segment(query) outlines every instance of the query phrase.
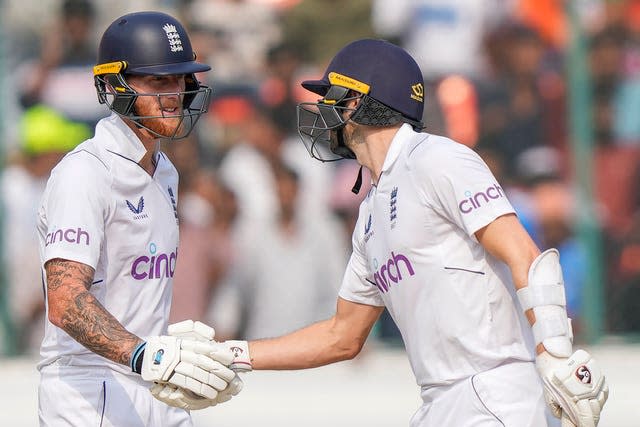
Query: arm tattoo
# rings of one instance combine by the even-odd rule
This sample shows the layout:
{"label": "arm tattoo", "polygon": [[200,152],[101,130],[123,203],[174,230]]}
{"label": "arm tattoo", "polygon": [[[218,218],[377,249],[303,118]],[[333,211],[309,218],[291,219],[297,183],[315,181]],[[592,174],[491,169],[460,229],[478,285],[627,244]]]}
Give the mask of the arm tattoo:
{"label": "arm tattoo", "polygon": [[73,338],[91,351],[115,362],[128,365],[131,353],[135,347],[141,340],[135,335],[127,331],[112,314],[107,311],[89,291],[94,277],[94,270],[90,266],[77,262],[59,259],[55,259],[48,262],[45,266],[47,277],[47,286],[49,305],[49,310],[58,313],[58,320],[57,325]]}

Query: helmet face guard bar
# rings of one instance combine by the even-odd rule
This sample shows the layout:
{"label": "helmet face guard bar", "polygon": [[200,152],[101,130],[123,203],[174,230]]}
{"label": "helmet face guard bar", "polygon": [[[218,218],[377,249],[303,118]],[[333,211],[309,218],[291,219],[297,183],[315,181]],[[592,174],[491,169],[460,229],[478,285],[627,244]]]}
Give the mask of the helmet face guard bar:
{"label": "helmet face guard bar", "polygon": [[[329,162],[348,158],[352,159],[356,157],[351,150],[344,145],[340,131],[353,115],[356,109],[344,107],[347,101],[360,98],[362,94],[348,98],[349,89],[338,86],[331,86],[324,98],[316,102],[308,102],[300,103],[297,108],[298,131],[303,143],[312,157],[323,162]],[[336,131],[336,136],[332,139],[330,131]]]}
{"label": "helmet face guard bar", "polygon": [[[123,74],[119,72],[111,74],[99,74],[98,65],[94,70],[94,83],[97,91],[99,102],[106,105],[112,111],[122,117],[134,121],[138,127],[145,129],[156,137],[173,140],[185,138],[190,134],[201,115],[208,111],[211,88],[204,85],[200,85],[193,74],[185,75],[186,86],[185,91],[172,93],[153,93],[147,94],[139,93],[129,86]],[[162,108],[163,97],[170,96],[179,96],[182,100],[182,109],[175,114],[165,114],[150,116],[141,116],[136,113],[134,106],[137,98],[143,96],[157,98],[158,103]],[[143,124],[144,119],[165,119],[167,118],[176,118],[180,119],[171,135],[159,134]],[[125,62],[122,67],[126,68]]]}

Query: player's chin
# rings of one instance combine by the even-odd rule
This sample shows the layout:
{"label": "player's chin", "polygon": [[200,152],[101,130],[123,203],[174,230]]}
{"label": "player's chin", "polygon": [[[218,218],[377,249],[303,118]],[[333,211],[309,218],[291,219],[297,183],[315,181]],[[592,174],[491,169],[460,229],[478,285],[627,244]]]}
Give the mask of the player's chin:
{"label": "player's chin", "polygon": [[181,116],[176,116],[174,117],[169,117],[150,119],[148,121],[145,125],[154,132],[165,137],[169,138],[174,137],[183,133],[184,129],[184,118]]}

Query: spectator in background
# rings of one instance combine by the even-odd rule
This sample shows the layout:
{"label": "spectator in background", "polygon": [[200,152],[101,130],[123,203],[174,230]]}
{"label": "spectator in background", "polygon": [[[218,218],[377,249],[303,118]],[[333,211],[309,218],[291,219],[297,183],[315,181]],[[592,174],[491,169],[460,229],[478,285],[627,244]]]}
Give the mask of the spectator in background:
{"label": "spectator in background", "polygon": [[565,140],[559,141],[552,141],[548,132],[550,128],[561,126],[553,121],[562,120],[562,115],[551,116],[546,114],[547,110],[556,111],[555,106],[559,103],[563,103],[561,81],[557,79],[554,69],[548,70],[544,67],[545,46],[537,33],[530,28],[519,23],[507,22],[487,36],[486,43],[488,56],[492,65],[492,73],[490,77],[479,81],[477,85],[480,114],[480,142],[491,142],[504,156],[505,176],[511,180],[517,172],[515,168],[517,157],[529,148],[550,145],[563,144]]}
{"label": "spectator in background", "polygon": [[591,80],[593,99],[591,109],[594,137],[594,160],[593,164],[594,190],[603,229],[615,240],[621,239],[631,225],[633,215],[638,207],[636,196],[640,187],[637,178],[637,171],[640,164],[640,128],[636,117],[637,109],[640,105],[640,69],[631,31],[624,27],[624,22],[614,22],[592,35],[589,41],[588,61]]}
{"label": "spectator in background", "polygon": [[[625,36],[624,30],[618,27],[607,27],[597,32],[590,37],[588,45],[588,61],[591,80],[593,101],[592,111],[594,127],[595,144],[600,147],[614,144],[614,122],[622,118],[615,119],[615,99],[625,98],[625,95],[619,95],[622,72],[624,51],[623,47]],[[620,111],[621,115],[625,115],[625,111]]]}
{"label": "spectator in background", "polygon": [[[222,306],[234,302],[240,306],[234,311],[240,316],[235,323],[236,330],[223,331],[222,324],[229,324],[229,318],[215,323],[218,333],[223,335],[259,338],[270,337],[292,331],[313,322],[330,317],[334,313],[337,290],[334,286],[340,278],[346,261],[344,252],[334,230],[326,230],[321,222],[316,222],[301,213],[298,201],[300,188],[296,171],[283,163],[272,165],[278,203],[277,216],[273,222],[254,231],[255,238],[240,251],[242,257],[238,258],[234,275],[228,284],[231,288],[224,299],[217,300],[216,304]],[[220,312],[228,313],[228,307]]]}
{"label": "spectator in background", "polygon": [[527,194],[532,208],[532,219],[535,223],[535,239],[541,249],[545,250],[554,247],[561,253],[560,262],[563,272],[568,313],[574,322],[574,335],[579,336],[582,311],[582,298],[588,270],[585,249],[577,239],[574,230],[576,214],[575,200],[570,187],[563,179],[562,171],[566,169],[562,163],[560,153],[551,147],[535,147],[522,152],[516,161],[518,173],[517,177],[521,190]]}
{"label": "spectator in background", "polygon": [[7,275],[13,320],[18,332],[18,352],[36,353],[42,339],[44,319],[44,305],[36,228],[36,211],[51,170],[66,153],[90,136],[90,130],[86,125],[69,121],[58,112],[42,105],[35,105],[25,111],[19,124],[20,134],[20,150],[5,169],[2,174],[0,197],[3,202],[5,218],[2,234],[4,242],[7,246],[5,264],[7,268]]}
{"label": "spectator in background", "polygon": [[608,302],[606,318],[610,333],[637,333],[640,329],[640,265],[638,261],[640,257],[640,211],[637,211],[634,216],[632,222],[625,235],[614,239],[611,251],[611,270],[610,279],[607,284],[606,293]]}
{"label": "spectator in background", "polygon": [[255,229],[255,225],[271,221],[275,218],[277,210],[277,202],[275,194],[275,184],[272,173],[272,165],[278,163],[281,157],[281,152],[284,135],[271,119],[268,112],[254,99],[244,99],[250,102],[235,126],[239,134],[232,145],[224,155],[219,166],[219,173],[222,180],[236,195],[238,200],[240,228],[245,229]]}
{"label": "spectator in background", "polygon": [[91,71],[96,59],[96,44],[94,31],[95,12],[93,4],[90,0],[63,0],[50,28],[42,34],[40,57],[32,62],[27,62],[18,68],[17,77],[19,82],[21,103],[25,108],[40,102],[50,106],[74,121],[81,121],[92,127],[101,118],[107,115],[108,111],[103,105],[96,103]]}
{"label": "spectator in background", "polygon": [[212,296],[218,286],[227,274],[236,256],[236,251],[233,232],[237,209],[235,198],[232,192],[222,185],[214,172],[200,169],[196,171],[178,204],[178,211],[180,219],[180,234],[179,257],[176,266],[173,289],[173,297],[170,316],[171,323],[189,319],[205,319]]}
{"label": "spectator in background", "polygon": [[604,35],[608,37],[608,43],[604,44],[607,50],[604,52],[611,52],[609,57],[602,58],[605,67],[615,67],[617,82],[612,100],[613,113],[612,120],[615,143],[619,145],[630,146],[636,148],[640,147],[640,127],[636,113],[640,107],[640,3],[636,1],[626,1],[619,5],[619,16],[613,16],[611,21],[595,38],[599,35]]}
{"label": "spectator in background", "polygon": [[497,0],[398,0],[393,2],[386,0],[374,0],[372,4],[372,21],[375,32],[387,39],[397,42],[415,57],[427,81],[433,81],[450,74],[456,74],[475,79],[481,76],[485,71],[482,41],[483,35],[506,17],[510,12],[509,8],[499,4],[505,3]]}
{"label": "spectator in background", "polygon": [[537,181],[532,188],[532,195],[536,208],[541,235],[541,248],[546,249],[554,247],[561,252],[560,263],[563,273],[568,314],[572,321],[573,330],[576,337],[580,338],[582,330],[583,298],[585,285],[589,271],[588,261],[586,251],[576,237],[574,228],[575,212],[575,204],[570,188],[556,177],[550,177]]}
{"label": "spectator in background", "polygon": [[254,112],[258,96],[254,87],[246,85],[239,85],[235,86],[226,86],[213,91],[209,110],[199,128],[199,145],[203,152],[204,158],[208,159],[207,165],[219,167],[222,161],[229,151],[239,144],[243,144],[245,123]]}
{"label": "spectator in background", "polygon": [[[229,145],[222,155],[218,169],[221,180],[236,194],[239,210],[238,225],[243,235],[256,229],[257,224],[272,224],[277,215],[278,205],[272,167],[284,161],[298,173],[302,190],[300,194],[300,205],[306,215],[320,221],[325,221],[329,215],[328,200],[329,190],[327,185],[332,175],[332,168],[325,168],[320,165],[308,165],[306,151],[300,142],[278,124],[284,122],[275,116],[278,112],[267,108],[252,92],[239,92],[214,100],[213,111],[218,112],[217,119],[223,118],[225,128],[233,135],[227,134]],[[236,109],[237,116],[230,116],[224,106]]]}
{"label": "spectator in background", "polygon": [[192,27],[199,33],[209,33],[209,55],[205,60],[211,64],[216,73],[216,85],[250,84],[256,85],[264,72],[264,65],[268,49],[281,40],[281,30],[275,9],[267,4],[246,0],[195,0],[190,2],[185,14]]}
{"label": "spectator in background", "polygon": [[301,54],[292,43],[287,42],[272,46],[267,53],[264,75],[259,87],[260,100],[272,111],[272,115],[278,126],[288,134],[296,134],[297,130],[295,121],[296,107],[299,101],[296,97],[298,74],[303,63]]}
{"label": "spectator in background", "polygon": [[[464,115],[462,122],[471,123],[475,120],[473,113],[469,118],[468,111],[452,111],[447,104],[449,100],[448,94],[456,98],[462,96],[464,83],[440,91],[440,83],[448,77],[456,75],[458,84],[465,80],[473,81],[483,77],[487,70],[483,55],[482,39],[484,34],[504,19],[510,12],[509,7],[499,0],[401,0],[397,1],[376,0],[372,1],[372,20],[374,32],[384,38],[393,41],[407,50],[416,60],[424,74],[425,92],[434,95],[425,98],[424,119],[429,132],[444,135],[458,140],[459,136],[451,131],[452,122]],[[468,99],[473,103],[471,94],[467,92]]]}
{"label": "spectator in background", "polygon": [[485,140],[476,146],[475,150],[485,162],[498,181],[502,183],[502,187],[518,216],[518,218],[525,229],[537,245],[541,245],[539,225],[537,219],[535,208],[530,192],[529,184],[525,176],[530,169],[528,164],[529,160],[524,161],[524,168],[521,164],[516,169],[520,172],[515,176],[507,176],[506,171],[505,156],[494,141],[490,140]]}
{"label": "spectator in background", "polygon": [[292,44],[299,52],[303,53],[303,60],[324,67],[331,58],[331,54],[353,38],[371,37],[374,33],[371,23],[371,0],[302,0],[282,14],[283,39]]}

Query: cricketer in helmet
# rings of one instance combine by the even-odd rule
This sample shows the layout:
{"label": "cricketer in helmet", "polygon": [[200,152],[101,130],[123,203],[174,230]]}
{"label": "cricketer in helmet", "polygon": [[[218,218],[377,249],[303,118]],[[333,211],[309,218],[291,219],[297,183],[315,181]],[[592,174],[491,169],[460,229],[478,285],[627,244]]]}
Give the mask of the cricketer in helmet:
{"label": "cricketer in helmet", "polygon": [[199,84],[194,75],[211,67],[197,62],[184,27],[172,16],[156,12],[139,12],[120,16],[104,31],[94,72],[98,98],[113,111],[96,124],[93,136],[78,145],[53,167],[41,199],[36,220],[47,316],[41,350],[38,414],[41,427],[59,425],[82,427],[90,425],[192,427],[190,410],[202,409],[227,401],[242,389],[242,382],[228,366],[230,356],[214,356],[213,329],[199,322],[187,321],[174,328],[168,326],[180,234],[177,208],[179,178],[177,169],[160,148],[160,138],[176,139],[186,136],[206,107],[210,89]]}
{"label": "cricketer in helmet", "polygon": [[139,12],[125,15],[113,22],[103,34],[98,51],[98,62],[94,69],[94,79],[99,101],[121,117],[136,131],[149,134],[156,138],[179,139],[188,136],[200,116],[207,111],[211,89],[197,81],[195,73],[210,71],[210,66],[198,62],[185,29],[175,18],[161,12]]}
{"label": "cricketer in helmet", "polygon": [[[293,370],[313,368],[355,358],[362,349],[385,308],[400,332],[423,402],[408,424],[412,427],[499,425],[503,426],[536,427],[563,425],[596,427],[609,392],[604,370],[587,351],[573,348],[571,322],[567,316],[564,283],[559,251],[551,248],[542,252],[520,222],[508,197],[483,159],[472,148],[448,138],[420,131],[425,89],[418,66],[405,50],[384,41],[367,39],[350,43],[335,56],[321,80],[302,82],[304,87],[322,96],[318,102],[299,105],[299,132],[312,156],[324,161],[352,157],[370,172],[372,188],[361,201],[352,234],[352,249],[338,293],[334,316],[282,336],[251,341],[234,340],[221,343],[235,356],[232,365],[248,370]],[[547,423],[547,414],[563,419],[556,424]]]}

